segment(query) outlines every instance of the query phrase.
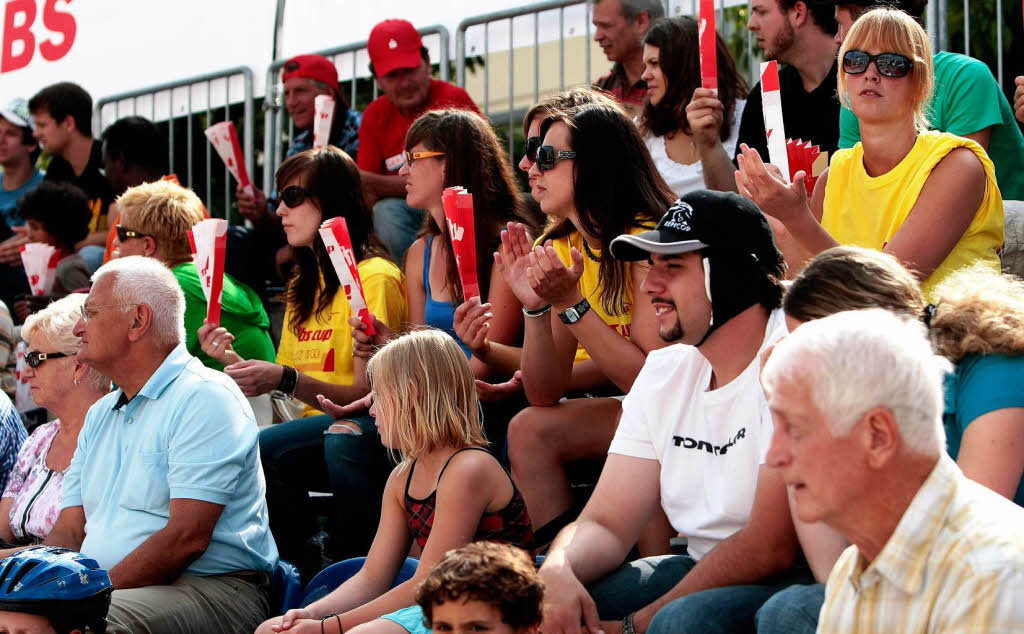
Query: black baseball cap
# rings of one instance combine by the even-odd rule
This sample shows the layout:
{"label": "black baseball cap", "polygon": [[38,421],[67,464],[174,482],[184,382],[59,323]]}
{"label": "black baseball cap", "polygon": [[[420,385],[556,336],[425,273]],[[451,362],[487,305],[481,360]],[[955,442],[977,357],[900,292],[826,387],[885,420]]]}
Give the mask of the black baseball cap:
{"label": "black baseball cap", "polygon": [[674,255],[710,248],[721,254],[748,255],[763,267],[773,268],[782,256],[775,245],[772,231],[766,217],[752,201],[735,193],[703,190],[686,193],[668,209],[654,230],[638,234],[617,236],[610,244],[610,253],[617,259],[628,261],[646,260],[651,253]]}

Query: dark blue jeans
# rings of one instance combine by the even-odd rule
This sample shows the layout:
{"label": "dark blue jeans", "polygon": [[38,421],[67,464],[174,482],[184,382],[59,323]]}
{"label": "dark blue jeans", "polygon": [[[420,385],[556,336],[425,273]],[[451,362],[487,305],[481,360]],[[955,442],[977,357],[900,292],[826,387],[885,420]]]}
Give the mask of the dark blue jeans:
{"label": "dark blue jeans", "polygon": [[[760,585],[730,586],[708,590],[677,599],[664,607],[656,614],[648,629],[649,634],[689,632],[712,633],[755,632],[755,616],[759,608],[774,594],[795,583],[806,583],[812,580],[810,570],[804,565],[781,574]],[[686,555],[667,555],[641,559],[628,563],[589,588],[602,620],[617,620],[650,604],[673,588],[696,565],[696,561]]]}
{"label": "dark blue jeans", "polygon": [[814,634],[817,629],[819,615],[825,599],[825,584],[820,584],[792,586],[776,594],[761,607],[756,616],[758,634]]}
{"label": "dark blue jeans", "polygon": [[277,543],[281,558],[293,562],[302,561],[304,544],[316,530],[316,510],[309,495],[310,491],[333,492],[328,520],[331,539],[330,555],[336,559],[366,555],[379,522],[383,492],[392,464],[386,450],[380,441],[373,418],[367,415],[346,418],[356,424],[362,433],[327,433],[328,428],[336,421],[331,416],[323,415],[278,424],[261,431],[259,438],[261,459],[267,482],[267,497],[270,527]]}

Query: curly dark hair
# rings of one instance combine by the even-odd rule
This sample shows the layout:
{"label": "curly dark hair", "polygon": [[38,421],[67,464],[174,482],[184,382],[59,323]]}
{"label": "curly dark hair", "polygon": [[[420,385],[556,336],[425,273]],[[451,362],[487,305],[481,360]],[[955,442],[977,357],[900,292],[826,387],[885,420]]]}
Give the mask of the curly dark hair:
{"label": "curly dark hair", "polygon": [[18,212],[26,221],[33,220],[39,223],[54,238],[55,246],[72,253],[76,244],[88,236],[90,222],[93,216],[88,197],[82,189],[68,183],[45,181],[23,196],[18,205]]}
{"label": "curly dark hair", "polygon": [[[696,88],[701,86],[698,27],[697,21],[690,17],[661,18],[653,24],[643,42],[659,49],[659,63],[667,84],[665,96],[655,106],[646,99],[638,124],[641,130],[650,132],[659,137],[675,130],[681,130],[687,134],[691,133],[685,111]],[[748,88],[720,34],[716,34],[716,51],[718,74],[718,97],[725,109],[720,134],[722,142],[729,138],[736,102],[747,94]]]}
{"label": "curly dark hair", "polygon": [[523,629],[539,625],[542,619],[542,606],[544,586],[538,575],[533,562],[524,551],[513,546],[491,542],[474,542],[446,553],[416,590],[416,601],[422,609],[426,623],[432,628],[433,608],[446,602],[478,601],[493,606],[500,612],[502,622],[512,628]]}
{"label": "curly dark hair", "polygon": [[[390,258],[386,249],[372,231],[372,214],[364,199],[358,167],[349,155],[335,147],[329,146],[324,148],[307,150],[296,154],[285,160],[276,172],[276,185],[279,192],[294,178],[298,178],[308,193],[312,203],[320,210],[322,222],[342,215],[346,220],[355,256],[360,261],[372,257]],[[323,243],[318,237],[310,248],[295,249],[295,260],[298,271],[289,282],[286,295],[286,303],[295,308],[288,326],[297,334],[302,324],[315,313],[320,318],[329,309],[340,286],[339,280]],[[323,287],[319,284],[322,275]]]}

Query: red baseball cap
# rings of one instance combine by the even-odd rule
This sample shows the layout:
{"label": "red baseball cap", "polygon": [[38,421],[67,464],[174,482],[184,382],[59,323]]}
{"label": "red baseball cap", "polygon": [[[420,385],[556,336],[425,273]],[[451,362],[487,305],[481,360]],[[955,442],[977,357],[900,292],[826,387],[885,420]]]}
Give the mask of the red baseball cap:
{"label": "red baseball cap", "polygon": [[421,52],[423,45],[420,34],[410,22],[400,19],[389,19],[378,24],[372,29],[368,42],[368,52],[377,77],[389,74],[393,70],[403,68],[413,68],[419,65],[422,59]]}
{"label": "red baseball cap", "polygon": [[337,68],[330,60],[319,55],[309,54],[295,56],[286,62],[282,68],[282,81],[286,81],[291,78],[296,77],[306,78],[326,84],[337,92],[339,83]]}

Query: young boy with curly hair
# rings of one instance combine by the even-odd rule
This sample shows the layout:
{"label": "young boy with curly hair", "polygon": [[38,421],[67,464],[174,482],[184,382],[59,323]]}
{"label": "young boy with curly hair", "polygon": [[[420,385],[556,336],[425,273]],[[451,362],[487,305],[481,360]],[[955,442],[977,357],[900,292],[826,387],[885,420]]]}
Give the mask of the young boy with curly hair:
{"label": "young boy with curly hair", "polygon": [[485,631],[500,634],[536,634],[541,623],[544,586],[537,573],[533,562],[523,550],[508,545],[491,542],[475,542],[448,552],[434,568],[418,588],[416,599],[423,612],[425,624],[435,632],[450,632],[458,634]]}

